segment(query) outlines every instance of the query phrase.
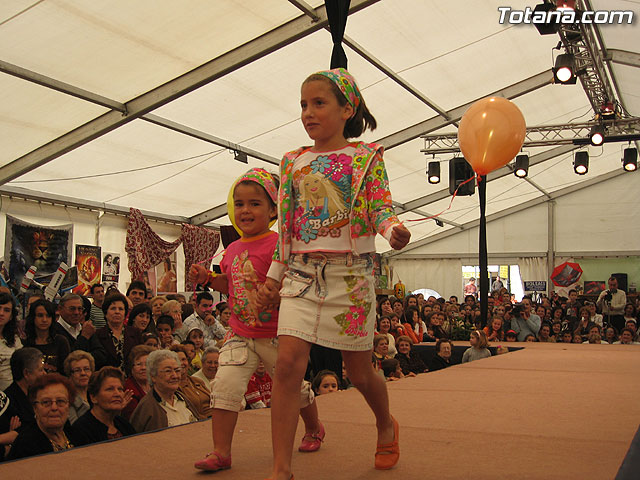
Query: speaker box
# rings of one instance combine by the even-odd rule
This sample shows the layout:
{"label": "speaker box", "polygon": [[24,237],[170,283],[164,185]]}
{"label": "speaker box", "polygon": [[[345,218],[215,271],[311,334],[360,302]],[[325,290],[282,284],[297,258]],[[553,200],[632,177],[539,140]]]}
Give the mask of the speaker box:
{"label": "speaker box", "polygon": [[627,273],[614,273],[610,276],[617,278],[618,282],[618,288],[626,293],[628,292],[628,277]]}
{"label": "speaker box", "polygon": [[[449,191],[452,196],[461,184],[467,180],[474,177],[475,174],[470,164],[466,161],[464,157],[455,157],[449,161]],[[467,196],[474,195],[475,191],[475,180],[471,180],[463,185],[458,191],[457,195],[462,196]]]}

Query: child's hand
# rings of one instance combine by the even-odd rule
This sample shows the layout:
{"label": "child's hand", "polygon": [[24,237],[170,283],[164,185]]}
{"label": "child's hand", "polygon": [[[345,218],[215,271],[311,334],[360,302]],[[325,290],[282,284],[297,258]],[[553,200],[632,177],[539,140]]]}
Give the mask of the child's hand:
{"label": "child's hand", "polygon": [[206,283],[208,275],[207,273],[207,269],[201,265],[197,264],[193,264],[190,268],[188,274],[188,281],[194,285],[198,284],[203,285]]}
{"label": "child's hand", "polygon": [[396,250],[400,250],[406,246],[409,242],[411,237],[410,231],[402,224],[398,224],[393,227],[391,238],[389,243],[392,248]]}
{"label": "child's hand", "polygon": [[258,290],[257,295],[257,305],[260,310],[271,309],[276,308],[280,300],[279,293],[279,283],[275,280],[269,277],[268,276],[265,282]]}

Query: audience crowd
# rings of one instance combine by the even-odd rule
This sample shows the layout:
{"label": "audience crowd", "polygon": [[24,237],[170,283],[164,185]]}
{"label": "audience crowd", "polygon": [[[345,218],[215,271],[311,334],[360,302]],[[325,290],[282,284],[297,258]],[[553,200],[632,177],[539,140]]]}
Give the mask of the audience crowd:
{"label": "audience crowd", "polygon": [[[29,297],[21,323],[13,295],[0,289],[0,460],[16,459],[192,422],[211,417],[210,388],[218,367],[219,350],[229,329],[230,310],[226,302],[215,304],[209,292],[195,293],[189,301],[182,294],[148,297],[144,282],[133,281],[124,296],[115,287],[106,292],[101,284],[91,287],[91,300],[68,292],[56,306],[37,293]],[[490,345],[498,354],[508,352],[507,342],[542,342],[628,344],[638,343],[638,303],[628,302],[612,276],[607,289],[594,301],[579,297],[575,290],[569,290],[568,297],[542,296],[535,301],[526,296],[518,304],[501,282],[493,282],[494,288],[487,300],[488,319],[483,323],[477,292],[468,293],[461,304],[455,295],[448,299],[409,294],[402,299],[380,295],[377,300],[377,325],[372,356],[373,367],[390,382],[445,368],[455,363],[453,341],[469,341],[469,347],[462,356],[461,363],[491,357]],[[314,366],[313,358],[307,373],[316,394],[327,394],[352,387],[343,371]],[[250,381],[245,397],[246,409],[270,407],[272,379],[261,363]],[[426,358],[413,347],[420,342],[435,342],[434,353]]]}

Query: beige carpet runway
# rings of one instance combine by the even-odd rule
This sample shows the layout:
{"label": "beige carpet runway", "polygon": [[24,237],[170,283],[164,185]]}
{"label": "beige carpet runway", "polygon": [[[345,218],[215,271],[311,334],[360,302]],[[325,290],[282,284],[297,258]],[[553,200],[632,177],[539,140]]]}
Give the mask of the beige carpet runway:
{"label": "beige carpet runway", "polygon": [[[490,479],[611,479],[615,477],[640,422],[640,346],[541,344],[528,343],[523,350],[388,384],[393,415],[400,421],[401,460],[396,468],[387,472],[374,471],[375,429],[373,416],[358,392],[353,390],[317,397],[321,417],[328,435],[320,451],[310,454],[294,453],[294,471],[297,479]],[[213,476],[193,470],[193,462],[211,450],[210,422],[204,422],[65,452],[0,465],[0,479],[93,479],[202,478]],[[264,479],[270,473],[271,451],[269,410],[243,412],[240,416],[234,442],[233,469],[214,474],[215,480]],[[303,432],[300,421],[298,441]]]}

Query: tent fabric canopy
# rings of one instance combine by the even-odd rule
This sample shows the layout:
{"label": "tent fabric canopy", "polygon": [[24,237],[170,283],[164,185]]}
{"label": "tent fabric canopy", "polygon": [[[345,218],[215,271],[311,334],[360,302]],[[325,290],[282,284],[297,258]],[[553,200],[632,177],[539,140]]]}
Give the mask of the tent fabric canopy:
{"label": "tent fabric canopy", "polygon": [[[283,0],[157,1],[17,0],[0,5],[0,144],[0,192],[21,191],[71,198],[87,204],[139,209],[212,226],[228,223],[225,203],[232,180],[254,165],[275,171],[283,152],[310,143],[299,121],[299,88],[306,75],[328,67],[333,45],[322,1],[292,2]],[[380,127],[361,138],[385,144],[385,160],[400,219],[416,219],[442,212],[443,228],[430,221],[408,223],[414,243],[450,229],[459,228],[478,218],[477,197],[457,197],[449,210],[447,167],[438,186],[427,184],[422,134],[456,132],[457,121],[469,103],[493,93],[511,98],[523,112],[528,126],[590,121],[595,114],[581,85],[565,86],[551,84],[552,50],[559,41],[558,35],[540,36],[533,25],[499,25],[499,0],[443,3],[437,0],[352,0],[343,43],[350,67]],[[573,150],[565,147],[536,147],[527,152],[533,160],[527,180],[517,179],[507,170],[496,172],[487,185],[487,215],[546,198],[562,190],[603,176],[621,174],[621,144],[608,144],[591,150],[589,174],[581,178],[573,173]],[[599,25],[596,32],[610,55],[606,70],[627,115],[640,116],[638,53],[640,35],[636,20],[632,25]],[[588,0],[592,10],[631,10],[640,15],[638,4],[619,0]],[[248,165],[234,160],[233,150],[249,152]],[[531,2],[511,1],[511,9],[531,8]],[[390,249],[384,240],[378,238],[378,251]],[[446,163],[450,156],[435,158]]]}

